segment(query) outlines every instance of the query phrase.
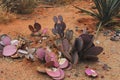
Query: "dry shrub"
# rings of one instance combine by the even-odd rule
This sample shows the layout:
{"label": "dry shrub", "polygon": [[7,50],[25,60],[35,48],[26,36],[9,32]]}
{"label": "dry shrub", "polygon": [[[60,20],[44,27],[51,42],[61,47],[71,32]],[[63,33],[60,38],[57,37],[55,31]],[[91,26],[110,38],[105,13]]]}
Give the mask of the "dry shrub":
{"label": "dry shrub", "polygon": [[2,7],[0,7],[0,23],[6,24],[7,23],[12,21],[16,18],[15,14],[9,13],[5,11],[2,10]]}
{"label": "dry shrub", "polygon": [[73,2],[74,1],[76,0],[56,0],[56,3],[59,4],[68,4]]}
{"label": "dry shrub", "polygon": [[10,12],[13,12],[23,14],[28,14],[33,12],[37,2],[35,1],[37,0],[2,0],[2,2],[3,8]]}
{"label": "dry shrub", "polygon": [[74,1],[76,0],[37,0],[44,3],[45,2],[46,3],[47,1],[47,4],[58,5],[58,6],[61,5],[65,5],[73,2]]}

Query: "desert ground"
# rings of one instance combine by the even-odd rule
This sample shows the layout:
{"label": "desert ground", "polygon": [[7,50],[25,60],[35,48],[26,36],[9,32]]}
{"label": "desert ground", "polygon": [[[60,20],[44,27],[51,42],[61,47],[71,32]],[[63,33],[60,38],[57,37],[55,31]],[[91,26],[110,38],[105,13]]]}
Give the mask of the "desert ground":
{"label": "desert ground", "polygon": [[[31,31],[28,29],[28,25],[31,24],[33,25],[35,20],[41,24],[42,25],[42,29],[44,28],[48,28],[48,32],[52,37],[51,29],[53,28],[54,24],[53,19],[52,21],[53,16],[55,16],[62,15],[67,26],[67,28],[72,29],[77,36],[81,35],[80,34],[80,33],[75,31],[75,27],[77,26],[80,28],[78,29],[83,29],[84,27],[88,27],[91,31],[95,31],[95,25],[97,21],[92,17],[87,15],[80,12],[71,5],[73,5],[80,6],[78,7],[84,8],[90,10],[92,5],[93,5],[91,2],[87,1],[76,1],[71,4],[63,6],[58,7],[46,8],[41,8],[41,6],[46,6],[42,4],[41,4],[37,7],[33,13],[28,15],[18,15],[16,19],[15,19],[11,22],[4,24],[1,23],[0,26],[0,34],[7,34],[11,36],[13,38],[18,35],[20,35],[30,38]],[[103,36],[103,34],[101,31],[98,37],[97,42],[95,40],[95,44],[100,46],[104,48],[104,51],[97,57],[99,57],[99,61],[97,62],[81,62],[77,65],[73,65],[75,66],[70,70],[65,70],[65,79],[63,80],[119,80],[120,78],[120,54],[120,41],[111,41],[109,36]],[[38,73],[36,69],[37,66],[41,65],[41,63],[39,61],[31,62],[25,59],[13,59],[5,57],[1,57],[0,60],[0,80],[53,80],[48,76],[46,74]],[[85,75],[85,71],[86,67],[89,67],[93,69],[98,73],[98,77],[96,78],[91,78]],[[111,68],[108,70],[104,70],[103,68],[104,64],[106,64]]]}

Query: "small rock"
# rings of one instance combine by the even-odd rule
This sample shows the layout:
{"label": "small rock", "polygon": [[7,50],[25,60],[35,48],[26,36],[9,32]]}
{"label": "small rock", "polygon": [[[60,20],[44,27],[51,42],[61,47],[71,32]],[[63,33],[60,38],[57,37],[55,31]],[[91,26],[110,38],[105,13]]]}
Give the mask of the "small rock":
{"label": "small rock", "polygon": [[105,70],[109,71],[111,68],[112,67],[110,67],[106,64],[104,64],[102,68]]}
{"label": "small rock", "polygon": [[105,54],[105,52],[102,53]]}
{"label": "small rock", "polygon": [[1,73],[5,73],[2,71],[0,71]]}
{"label": "small rock", "polygon": [[22,17],[21,20],[28,20],[30,18],[26,17]]}
{"label": "small rock", "polygon": [[67,75],[68,78],[72,77],[70,76],[72,75]]}
{"label": "small rock", "polygon": [[87,66],[86,64],[85,68],[89,68],[88,64]]}
{"label": "small rock", "polygon": [[77,72],[76,74],[73,75],[77,77],[78,77],[78,76]]}
{"label": "small rock", "polygon": [[102,78],[104,78],[103,74],[101,77]]}
{"label": "small rock", "polygon": [[120,37],[118,36],[113,36],[109,39],[112,41],[119,41],[120,39]]}
{"label": "small rock", "polygon": [[100,44],[100,41],[95,41],[95,43]]}

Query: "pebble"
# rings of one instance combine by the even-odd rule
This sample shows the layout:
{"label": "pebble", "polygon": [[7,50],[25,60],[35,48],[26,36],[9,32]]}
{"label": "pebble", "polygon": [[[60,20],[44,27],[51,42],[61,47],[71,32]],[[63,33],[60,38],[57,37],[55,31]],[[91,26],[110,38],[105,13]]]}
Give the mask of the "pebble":
{"label": "pebble", "polygon": [[100,41],[95,41],[95,43],[100,44]]}
{"label": "pebble", "polygon": [[78,76],[77,72],[76,74],[73,75],[77,77],[78,77]]}
{"label": "pebble", "polygon": [[104,78],[103,74],[101,77],[102,78]]}
{"label": "pebble", "polygon": [[1,73],[5,73],[2,71],[0,71]]}
{"label": "pebble", "polygon": [[105,70],[109,71],[111,68],[112,67],[110,67],[106,64],[104,64],[102,68]]}
{"label": "pebble", "polygon": [[102,53],[105,55],[105,52]]}

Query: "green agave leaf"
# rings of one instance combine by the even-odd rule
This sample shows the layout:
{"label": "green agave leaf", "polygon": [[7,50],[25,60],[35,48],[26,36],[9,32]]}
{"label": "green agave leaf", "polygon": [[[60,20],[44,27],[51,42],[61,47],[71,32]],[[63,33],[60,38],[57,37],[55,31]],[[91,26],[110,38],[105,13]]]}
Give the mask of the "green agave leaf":
{"label": "green agave leaf", "polygon": [[77,9],[78,9],[83,12],[91,16],[96,17],[97,15],[90,11],[80,8],[76,6],[72,6],[75,7]]}
{"label": "green agave leaf", "polygon": [[106,26],[110,24],[114,24],[112,25],[117,24],[115,25],[119,24],[120,20],[116,20],[115,18],[115,20],[113,19],[109,21],[104,24]]}
{"label": "green agave leaf", "polygon": [[99,23],[102,22],[102,26],[106,26],[107,22],[111,21],[112,20],[114,16],[118,15],[120,11],[120,0],[93,0],[94,3],[96,8],[96,11],[90,11],[80,8],[76,6],[73,6],[78,9],[80,9],[78,10],[85,12],[83,13],[87,13],[87,14],[92,16],[99,20]]}

